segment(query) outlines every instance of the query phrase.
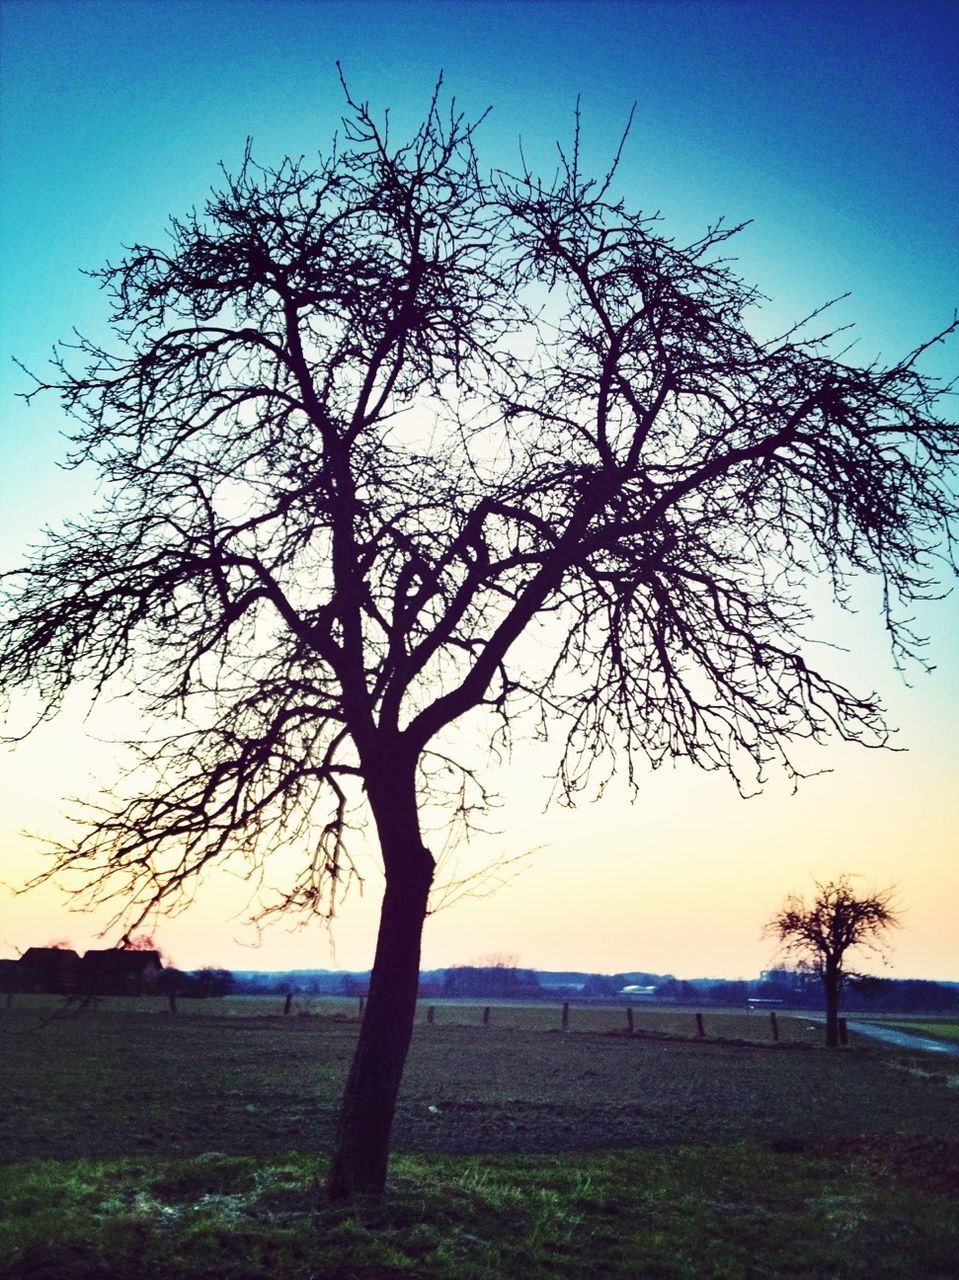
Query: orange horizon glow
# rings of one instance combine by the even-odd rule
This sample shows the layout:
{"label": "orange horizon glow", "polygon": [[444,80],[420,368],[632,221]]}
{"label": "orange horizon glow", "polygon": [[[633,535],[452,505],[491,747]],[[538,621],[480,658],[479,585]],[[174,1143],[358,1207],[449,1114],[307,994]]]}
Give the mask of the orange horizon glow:
{"label": "orange horizon glow", "polygon": [[[502,834],[458,851],[455,875],[534,849],[515,876],[489,896],[467,897],[427,919],[422,968],[468,964],[493,954],[510,954],[523,967],[610,973],[643,970],[682,977],[753,977],[776,961],[775,946],[761,936],[762,926],[788,892],[808,893],[814,882],[847,871],[859,874],[864,888],[897,885],[903,927],[890,933],[887,966],[862,955],[860,965],[883,976],[959,981],[954,905],[959,897],[959,808],[950,761],[943,759],[937,772],[922,752],[891,753],[836,746],[826,753],[835,771],[804,781],[794,796],[783,779],[774,779],[764,795],[743,801],[727,779],[682,766],[645,778],[635,803],[617,786],[599,804],[541,812],[549,789],[543,774],[547,751],[532,751],[507,771],[511,791],[496,818]],[[317,920],[300,929],[293,920],[272,924],[260,938],[246,924],[247,886],[225,872],[211,877],[189,911],[143,926],[182,969],[211,965],[233,969],[325,968],[366,970],[372,962],[381,880],[373,853],[362,863],[367,883],[349,893],[329,931]],[[42,866],[36,843],[11,829],[15,811],[41,831],[43,814],[58,804],[57,781],[87,771],[75,739],[54,727],[48,740],[21,748],[0,786],[4,883],[19,884]],[[69,911],[67,899],[51,885],[19,896],[0,889],[0,946],[6,955],[61,938],[78,950],[115,943],[120,930],[99,937],[108,916]],[[931,738],[949,727],[925,716],[922,730]]]}

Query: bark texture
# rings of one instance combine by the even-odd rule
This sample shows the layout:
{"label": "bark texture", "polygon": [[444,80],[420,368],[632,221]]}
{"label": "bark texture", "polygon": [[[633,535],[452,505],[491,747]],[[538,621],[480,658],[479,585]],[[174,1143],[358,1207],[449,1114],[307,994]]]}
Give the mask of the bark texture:
{"label": "bark texture", "polygon": [[826,1047],[835,1048],[839,1046],[839,1009],[840,1005],[841,977],[835,966],[827,964],[824,968],[823,979],[826,1001]]}
{"label": "bark texture", "polygon": [[386,868],[386,882],[370,987],[355,1053],[346,1083],[327,1187],[329,1198],[342,1201],[363,1197],[381,1197],[385,1191],[391,1133],[399,1089],[414,1024],[419,979],[421,940],[435,864],[420,838],[414,804],[398,805],[377,817]]}

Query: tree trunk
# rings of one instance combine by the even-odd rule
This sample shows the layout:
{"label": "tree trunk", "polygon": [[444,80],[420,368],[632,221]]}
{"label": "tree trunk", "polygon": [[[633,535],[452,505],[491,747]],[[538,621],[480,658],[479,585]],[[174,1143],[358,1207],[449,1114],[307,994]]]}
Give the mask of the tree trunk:
{"label": "tree trunk", "polygon": [[839,973],[827,966],[823,976],[826,1000],[826,1047],[835,1048],[839,1046],[839,1010],[841,979]]}
{"label": "tree trunk", "polygon": [[[421,937],[434,870],[434,859],[421,842],[415,814],[408,804],[392,808],[392,821],[377,822],[387,874],[370,987],[355,1053],[345,1088],[327,1188],[331,1200],[348,1200],[358,1196],[381,1197],[385,1190],[391,1131],[400,1084],[414,1024],[419,977]],[[407,809],[407,821],[402,821],[398,808]]]}

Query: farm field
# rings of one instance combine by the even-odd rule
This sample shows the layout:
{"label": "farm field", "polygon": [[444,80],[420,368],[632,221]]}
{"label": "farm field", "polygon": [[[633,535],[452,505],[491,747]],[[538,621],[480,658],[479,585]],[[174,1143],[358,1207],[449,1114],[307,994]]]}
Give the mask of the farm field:
{"label": "farm field", "polygon": [[[431,998],[419,1001],[416,1022],[425,1025],[432,1007],[435,1025],[481,1026],[484,1009],[489,1007],[491,1026],[530,1030],[557,1030],[561,1024],[562,1001],[513,1002],[506,1000],[479,1000]],[[273,995],[237,995],[206,999],[178,999],[176,1017],[273,1017],[284,1014],[285,996],[280,993]],[[769,1011],[715,1009],[704,1013],[709,1034],[761,1040],[770,1038]],[[695,1007],[686,1008],[633,1004],[635,1029],[687,1036],[696,1034]],[[357,997],[294,995],[289,1016],[296,1018],[317,1016],[354,1022],[358,1019],[360,1003]],[[571,1003],[571,1029],[582,1031],[620,1031],[626,1028],[626,1004]],[[146,997],[101,997],[96,1002],[96,1012],[169,1016],[166,996]],[[37,1020],[64,1012],[65,1001],[58,997],[16,994],[13,1007],[17,1014],[32,1012]],[[783,1037],[806,1038],[808,1031],[800,1014],[785,1013],[787,1020],[782,1023]]]}
{"label": "farm field", "polygon": [[510,1277],[778,1277],[959,1277],[959,1079],[953,1066],[863,1042],[836,1054],[820,1049],[821,1026],[779,1015],[780,1044],[772,1044],[768,1014],[705,1012],[706,1040],[697,1040],[693,1014],[683,1011],[636,1010],[636,1036],[624,1035],[625,1010],[572,1007],[569,1034],[559,1032],[560,1007],[492,1005],[488,1028],[479,1005],[434,1003],[434,1022],[422,1007],[397,1116],[390,1197],[385,1207],[348,1218],[324,1207],[319,1191],[356,1028],[357,1001],[304,1001],[284,1018],[281,999],[182,1002],[175,1017],[158,1001],[105,1001],[92,1013],[46,1021],[57,1006],[51,999],[19,997],[0,1019],[0,1278],[43,1278],[309,1277],[498,1280]]}

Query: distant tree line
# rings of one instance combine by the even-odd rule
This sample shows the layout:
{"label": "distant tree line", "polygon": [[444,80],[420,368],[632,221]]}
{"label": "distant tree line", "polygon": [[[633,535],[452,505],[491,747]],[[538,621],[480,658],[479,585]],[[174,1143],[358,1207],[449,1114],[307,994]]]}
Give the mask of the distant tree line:
{"label": "distant tree line", "polygon": [[442,984],[442,994],[447,997],[460,998],[480,997],[499,998],[537,998],[544,993],[535,971],[504,965],[486,966],[463,966],[450,968],[445,971]]}
{"label": "distant tree line", "polygon": [[233,994],[252,995],[284,995],[288,993],[296,995],[331,996],[365,996],[369,981],[369,972],[351,972],[320,970],[255,971],[235,971],[231,974]]}
{"label": "distant tree line", "polygon": [[[709,1006],[746,1007],[749,1001],[792,1008],[820,1010],[823,1000],[821,984],[808,971],[783,967],[771,969],[752,980],[684,979],[639,970],[609,975],[575,971],[541,971],[502,964],[476,965],[421,971],[419,987],[420,999],[494,999],[611,1001]],[[927,1012],[959,1010],[959,985],[929,981],[863,978],[851,981],[843,1000],[847,1011]],[[233,994],[281,994],[361,997],[368,993],[369,971],[294,970],[281,972],[247,971],[233,973]]]}
{"label": "distant tree line", "polygon": [[[668,1003],[742,1007],[752,1001],[798,1009],[821,1010],[823,1003],[822,984],[808,970],[784,968],[766,970],[758,979],[733,981],[712,979],[679,980],[671,975],[645,975],[649,983],[637,984],[635,975],[590,975],[581,992],[584,997],[623,998]],[[930,1012],[959,1010],[959,984],[943,983],[928,980],[861,977],[849,980],[843,999],[844,1009],[849,1012],[887,1011],[892,1012]],[[645,987],[641,994],[625,995],[623,987],[630,984]]]}
{"label": "distant tree line", "polygon": [[[743,1008],[752,1003],[796,1009],[821,1010],[823,1003],[822,985],[803,968],[774,967],[753,980],[687,979],[641,971],[605,975],[578,971],[540,971],[499,963],[422,971],[420,978],[420,998],[611,1001]],[[326,970],[236,971],[211,966],[185,971],[160,963],[160,953],[151,949],[89,952],[82,959],[75,952],[61,946],[29,949],[19,960],[0,960],[0,990],[60,994],[150,994],[202,999],[233,995],[296,995],[366,997],[370,971],[347,972]],[[959,1012],[959,983],[865,977],[850,980],[842,1001],[847,1012]]]}

